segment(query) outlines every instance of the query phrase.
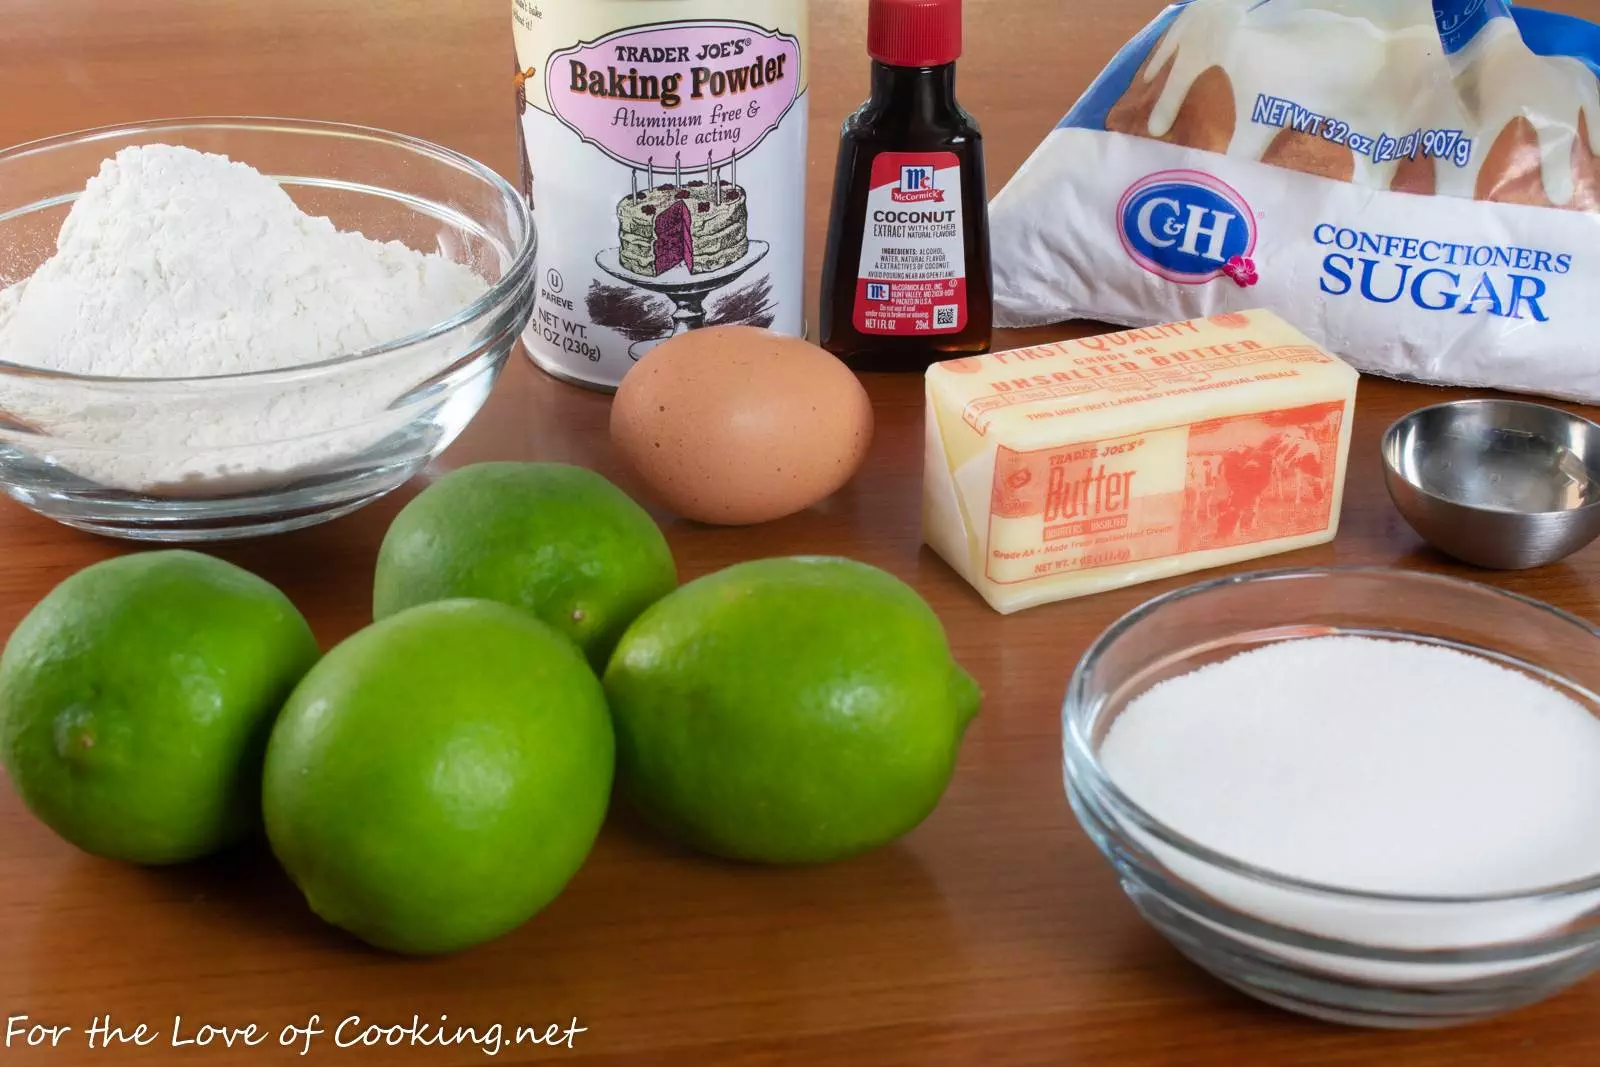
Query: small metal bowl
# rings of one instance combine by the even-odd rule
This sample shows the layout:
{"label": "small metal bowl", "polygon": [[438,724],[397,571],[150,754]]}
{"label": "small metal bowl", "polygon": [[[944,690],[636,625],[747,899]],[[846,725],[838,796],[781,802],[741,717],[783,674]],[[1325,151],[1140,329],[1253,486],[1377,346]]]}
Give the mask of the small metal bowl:
{"label": "small metal bowl", "polygon": [[1579,551],[1600,536],[1600,425],[1560,409],[1523,401],[1484,399],[1459,401],[1420,409],[1393,423],[1381,442],[1387,487],[1399,511],[1416,532],[1437,549],[1467,563],[1488,569],[1515,570],[1547,565]]}

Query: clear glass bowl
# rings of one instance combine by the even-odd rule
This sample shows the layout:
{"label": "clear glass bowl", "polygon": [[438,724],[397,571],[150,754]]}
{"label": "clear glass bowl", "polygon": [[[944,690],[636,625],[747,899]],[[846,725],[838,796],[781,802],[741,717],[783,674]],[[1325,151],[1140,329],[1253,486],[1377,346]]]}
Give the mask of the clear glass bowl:
{"label": "clear glass bowl", "polygon": [[1544,999],[1592,973],[1600,960],[1600,872],[1584,882],[1494,896],[1414,897],[1352,892],[1288,877],[1238,862],[1170,829],[1131,802],[1107,776],[1096,755],[1117,715],[1150,686],[1268,642],[1338,634],[1414,639],[1484,656],[1553,686],[1600,715],[1600,632],[1578,618],[1514,594],[1444,576],[1382,569],[1337,569],[1250,573],[1199,584],[1151,601],[1117,622],[1087,651],[1071,681],[1063,712],[1066,789],[1075,812],[1143,916],[1182,952],[1220,979],[1264,1001],[1303,1014],[1348,1024],[1395,1028],[1437,1027],[1472,1021]]}
{"label": "clear glass bowl", "polygon": [[[105,159],[130,145],[166,143],[227,155],[274,177],[304,210],[376,240],[393,240],[470,265],[493,284],[479,301],[421,332],[363,352],[282,371],[183,379],[94,378],[47,372],[0,360],[0,482],[8,494],[43,515],[80,529],[130,539],[183,542],[240,538],[305,527],[348,513],[403,484],[453,441],[481,408],[532,310],[536,233],[526,204],[512,186],[484,165],[428,142],[378,130],[303,120],[204,118],[121,126],[65,135],[0,152],[0,289],[25,279],[54,252],[57,234],[74,200]],[[282,416],[314,398],[338,412],[309,434],[301,418],[286,432]]]}

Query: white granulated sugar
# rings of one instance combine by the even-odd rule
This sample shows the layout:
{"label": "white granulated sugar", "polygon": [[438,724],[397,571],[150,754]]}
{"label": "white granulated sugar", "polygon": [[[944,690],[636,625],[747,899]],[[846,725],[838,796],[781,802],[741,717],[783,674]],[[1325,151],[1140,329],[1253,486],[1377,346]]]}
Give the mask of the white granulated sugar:
{"label": "white granulated sugar", "polygon": [[1106,772],[1129,798],[1171,828],[1218,852],[1274,872],[1348,889],[1412,895],[1457,895],[1534,889],[1600,874],[1600,722],[1576,701],[1530,676],[1465,653],[1412,641],[1332,637],[1277,642],[1159,684],[1133,700],[1113,724],[1099,754]]}
{"label": "white granulated sugar", "polygon": [[[302,212],[278,184],[245,164],[181,147],[150,145],[124,148],[91,179],[60,230],[56,254],[27,279],[0,293],[0,360],[80,375],[152,378],[205,377],[285,369],[357,353],[411,335],[454,315],[486,292],[489,283],[467,266],[393,242],[379,243]],[[356,439],[339,432],[320,442],[295,446],[298,439],[350,428],[356,415],[375,414],[438,369],[420,364],[395,381],[395,369],[270,396],[233,393],[210,409],[192,389],[190,402],[165,396],[145,414],[123,396],[107,408],[104,393],[77,404],[21,384],[4,400],[7,410],[64,442],[89,447],[59,449],[58,462],[104,484],[134,489],[264,470],[299,468],[352,446]],[[197,451],[257,443],[215,463],[193,457]]]}

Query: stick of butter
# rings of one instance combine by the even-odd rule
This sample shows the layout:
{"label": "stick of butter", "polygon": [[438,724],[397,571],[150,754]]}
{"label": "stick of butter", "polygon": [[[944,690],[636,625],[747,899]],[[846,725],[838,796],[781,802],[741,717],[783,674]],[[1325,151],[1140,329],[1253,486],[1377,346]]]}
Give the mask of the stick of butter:
{"label": "stick of butter", "polygon": [[923,538],[1001,614],[1323,543],[1335,537],[1343,495],[1358,373],[1269,312],[1257,310],[939,363],[928,369]]}

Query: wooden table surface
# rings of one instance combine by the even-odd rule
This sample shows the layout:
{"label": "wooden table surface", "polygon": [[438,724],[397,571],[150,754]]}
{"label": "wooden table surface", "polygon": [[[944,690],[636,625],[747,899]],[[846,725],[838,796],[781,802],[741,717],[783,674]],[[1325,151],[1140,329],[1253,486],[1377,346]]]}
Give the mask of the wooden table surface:
{"label": "wooden table surface", "polygon": [[[480,1026],[582,1025],[570,1048],[508,1051],[493,1062],[677,1065],[1349,1064],[1579,1066],[1600,1057],[1600,982],[1500,1021],[1452,1032],[1393,1035],[1336,1029],[1262,1008],[1198,973],[1142,923],[1073,819],[1062,794],[1058,705],[1068,675],[1088,642],[1121,613],[1178,583],[1161,583],[999,618],[919,542],[920,379],[871,379],[880,431],[865,469],[847,490],[812,512],[756,530],[706,530],[660,515],[687,579],[750,557],[817,552],[853,555],[913,582],[946,621],[957,654],[988,692],[943,806],[905,841],[854,862],[807,871],[745,869],[684,855],[616,813],[590,861],[559,901],[513,936],[456,958],[416,963],[371,953],[318,924],[259,848],[188,869],[144,872],[85,857],[54,838],[0,788],[0,1023],[12,1015],[74,1028],[55,1049],[0,1048],[0,1065],[295,1061],[294,1050],[172,1048],[175,1016],[189,1035],[201,1024],[279,1028],[318,1016],[329,1029],[350,1015],[386,1025],[442,1016]],[[362,122],[430,137],[515,174],[507,0],[6,0],[0,14],[0,143],[123,120],[201,113],[285,114]],[[961,96],[984,126],[996,190],[1118,47],[1157,10],[1156,0],[969,0]],[[605,440],[608,398],[545,379],[519,353],[485,411],[438,469],[495,457],[587,464],[627,484]],[[331,645],[366,621],[371,571],[382,532],[417,486],[329,526],[219,552],[282,585]],[[1386,500],[1375,443],[1391,418],[1448,393],[1368,379],[1362,386],[1342,532],[1335,544],[1275,561],[1304,565],[1363,563],[1458,571],[1422,548]],[[810,193],[813,291],[837,126],[865,88],[864,0],[816,0]],[[72,570],[128,548],[76,533],[0,504],[0,634]],[[1600,620],[1600,545],[1564,564],[1490,580]],[[311,1051],[316,1061],[460,1065],[485,1062],[479,1049],[337,1050],[326,1036]],[[108,1013],[116,1025],[148,1024],[161,1038],[146,1049],[86,1050],[84,1027]],[[1549,5],[1600,18],[1600,0]]]}

